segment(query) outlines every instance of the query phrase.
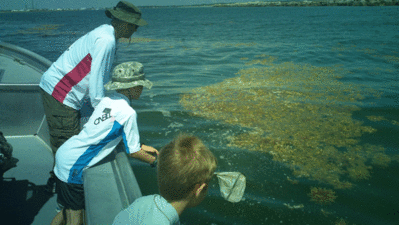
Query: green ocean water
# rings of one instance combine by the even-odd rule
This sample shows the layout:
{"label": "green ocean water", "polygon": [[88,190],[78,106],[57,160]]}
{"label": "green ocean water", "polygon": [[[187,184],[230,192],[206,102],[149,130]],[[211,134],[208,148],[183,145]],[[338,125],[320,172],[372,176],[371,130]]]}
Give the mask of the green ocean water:
{"label": "green ocean water", "polygon": [[[144,64],[146,76],[155,84],[151,90],[145,90],[140,100],[132,102],[132,106],[138,113],[138,122],[142,142],[159,149],[180,132],[192,133],[200,137],[215,154],[219,163],[218,171],[239,171],[246,175],[247,186],[243,201],[235,204],[224,201],[220,195],[216,180],[212,183],[207,199],[199,206],[185,211],[181,217],[182,224],[345,224],[397,224],[399,220],[398,168],[399,134],[398,82],[399,60],[399,7],[276,7],[272,8],[171,8],[143,9],[143,18],[150,23],[132,36],[133,43],[118,43],[116,64],[126,61],[138,61]],[[337,148],[342,155],[330,156],[332,164],[343,171],[337,175],[341,181],[352,183],[351,188],[340,188],[314,174],[319,158],[310,147],[305,153],[309,160],[303,159],[299,165],[292,167],[292,158],[299,157],[295,151],[284,161],[276,159],[269,149],[259,149],[260,144],[252,147],[232,145],[232,140],[244,134],[250,134],[265,121],[274,120],[264,138],[285,134],[303,132],[298,126],[315,126],[306,115],[318,115],[305,113],[297,120],[279,118],[281,103],[277,98],[272,101],[254,100],[254,105],[247,98],[259,90],[277,91],[286,90],[307,93],[308,98],[290,100],[303,104],[308,100],[315,106],[330,106],[325,94],[315,98],[315,93],[321,93],[330,87],[335,89],[330,93],[341,107],[358,107],[345,113],[345,120],[355,124],[351,128],[369,127],[375,131],[369,133],[365,132],[351,138],[358,141],[354,146],[377,146],[383,160],[379,165],[375,160],[376,153],[371,152],[355,154],[361,161],[359,170],[367,168],[368,173],[361,179],[350,178],[352,166],[338,167],[340,156],[343,163],[347,162],[345,145]],[[0,40],[26,48],[53,61],[71,44],[82,35],[100,25],[109,22],[102,11],[82,11],[78,12],[53,12],[0,14]],[[143,164],[132,161],[132,166],[144,195],[158,193],[154,170]],[[232,113],[233,108],[239,112],[247,105],[262,106],[263,114],[255,115],[253,124],[241,125],[242,113]],[[329,204],[321,204],[311,199],[311,188],[323,188],[334,191],[336,197]],[[180,99],[202,87],[213,87],[208,102],[203,98],[192,98],[191,104],[197,107],[184,107]],[[238,76],[247,77],[251,82],[227,93],[228,88],[236,87]],[[341,117],[337,114],[335,122],[327,126],[340,132]],[[339,77],[328,76],[328,72],[319,72],[322,79],[315,79],[315,72],[324,69]],[[310,176],[297,176],[294,170],[305,171],[310,171]],[[320,129],[319,135],[313,137],[328,137],[326,129]],[[255,142],[255,136],[250,136],[246,139]],[[238,122],[229,122],[235,115]],[[353,94],[357,100],[346,99]],[[223,109],[221,102],[229,103]]]}

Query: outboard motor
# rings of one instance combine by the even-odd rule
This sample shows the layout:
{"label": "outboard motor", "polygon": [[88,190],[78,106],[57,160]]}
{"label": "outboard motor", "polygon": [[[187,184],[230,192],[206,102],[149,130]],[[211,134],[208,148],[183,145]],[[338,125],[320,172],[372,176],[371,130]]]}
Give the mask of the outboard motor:
{"label": "outboard motor", "polygon": [[1,133],[0,131],[0,172],[1,180],[2,180],[4,173],[10,169],[14,167],[16,167],[16,165],[19,160],[13,157],[12,158],[12,154],[13,148],[12,147],[7,141],[3,135],[2,131]]}

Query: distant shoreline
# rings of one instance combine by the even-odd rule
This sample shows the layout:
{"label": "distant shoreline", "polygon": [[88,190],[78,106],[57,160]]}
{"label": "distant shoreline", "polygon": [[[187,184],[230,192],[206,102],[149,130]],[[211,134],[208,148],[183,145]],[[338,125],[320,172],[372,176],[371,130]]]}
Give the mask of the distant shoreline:
{"label": "distant shoreline", "polygon": [[320,6],[399,6],[399,0],[328,0],[310,1],[304,0],[306,1],[261,1],[241,3],[236,3],[216,4],[212,4],[212,7],[271,7],[282,6],[297,7]]}
{"label": "distant shoreline", "polygon": [[[260,1],[240,3],[228,3],[214,4],[192,5],[184,5],[180,6],[176,5],[168,6],[139,6],[139,8],[182,8],[205,7],[301,7],[324,6],[399,6],[399,0],[328,0],[310,1],[304,0],[306,1]],[[30,12],[65,11],[73,11],[96,10],[105,10],[105,8],[83,8],[79,9],[38,9],[16,10],[0,10],[0,13],[13,12]]]}

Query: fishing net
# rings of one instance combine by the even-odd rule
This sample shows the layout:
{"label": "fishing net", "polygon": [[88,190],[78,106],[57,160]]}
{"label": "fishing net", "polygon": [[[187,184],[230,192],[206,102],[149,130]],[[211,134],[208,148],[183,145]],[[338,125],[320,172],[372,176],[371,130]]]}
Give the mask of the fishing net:
{"label": "fishing net", "polygon": [[239,172],[214,172],[217,177],[219,182],[220,190],[222,197],[227,201],[235,203],[241,201],[242,198],[245,190],[246,184],[246,177],[242,174]]}

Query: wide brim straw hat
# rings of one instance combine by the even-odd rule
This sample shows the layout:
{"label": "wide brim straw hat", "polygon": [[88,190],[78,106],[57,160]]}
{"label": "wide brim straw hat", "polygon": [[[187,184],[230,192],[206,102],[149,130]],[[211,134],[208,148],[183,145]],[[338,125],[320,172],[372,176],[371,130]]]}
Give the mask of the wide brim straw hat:
{"label": "wide brim straw hat", "polygon": [[124,1],[119,1],[115,8],[110,8],[106,9],[105,13],[107,17],[111,18],[115,18],[126,22],[140,26],[145,26],[149,24],[146,21],[141,18],[141,11],[135,6],[131,3]]}
{"label": "wide brim straw hat", "polygon": [[145,78],[144,69],[143,64],[136,62],[126,62],[118,65],[114,68],[111,79],[113,79],[104,86],[106,90],[115,90],[126,89],[137,86],[142,86],[151,89],[153,83]]}

